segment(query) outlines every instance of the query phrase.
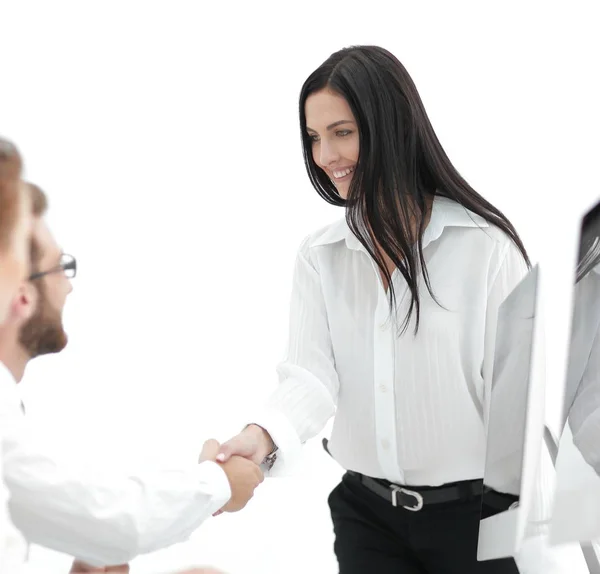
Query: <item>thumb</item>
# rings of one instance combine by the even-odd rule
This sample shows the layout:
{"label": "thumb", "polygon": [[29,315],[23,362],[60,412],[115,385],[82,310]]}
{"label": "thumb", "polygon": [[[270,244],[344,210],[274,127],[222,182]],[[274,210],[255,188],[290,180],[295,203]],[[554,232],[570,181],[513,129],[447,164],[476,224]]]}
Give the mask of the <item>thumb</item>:
{"label": "thumb", "polygon": [[234,440],[230,440],[223,444],[218,451],[216,458],[217,462],[225,462],[229,460],[236,452],[235,444]]}
{"label": "thumb", "polygon": [[242,440],[239,435],[221,445],[219,452],[216,459],[219,462],[225,462],[229,460],[232,456],[236,455],[244,457],[248,455],[248,450],[247,446],[243,440]]}
{"label": "thumb", "polygon": [[200,455],[199,462],[209,461],[215,461],[219,452],[220,445],[219,442],[214,439],[209,439],[204,443],[202,451]]}

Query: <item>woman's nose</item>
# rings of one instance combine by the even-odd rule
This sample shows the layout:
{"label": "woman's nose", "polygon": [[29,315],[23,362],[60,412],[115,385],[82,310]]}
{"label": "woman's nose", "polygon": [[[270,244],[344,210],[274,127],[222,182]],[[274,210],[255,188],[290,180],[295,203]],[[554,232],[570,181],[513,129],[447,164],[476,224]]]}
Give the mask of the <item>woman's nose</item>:
{"label": "woman's nose", "polygon": [[322,141],[320,148],[320,157],[321,165],[327,167],[339,159],[339,154],[337,150],[336,146],[326,141]]}

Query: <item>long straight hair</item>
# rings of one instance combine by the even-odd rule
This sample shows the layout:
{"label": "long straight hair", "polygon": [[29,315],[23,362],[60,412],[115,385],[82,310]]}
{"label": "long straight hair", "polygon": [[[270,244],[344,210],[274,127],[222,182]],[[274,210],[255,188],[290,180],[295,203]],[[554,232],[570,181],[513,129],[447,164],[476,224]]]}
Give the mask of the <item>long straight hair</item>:
{"label": "long straight hair", "polygon": [[[415,334],[418,330],[420,315],[420,300],[417,281],[421,270],[429,292],[434,298],[423,254],[422,238],[427,214],[427,200],[437,194],[451,199],[498,227],[508,235],[522,254],[529,267],[530,262],[524,246],[514,227],[502,213],[473,189],[453,166],[436,136],[415,85],[405,68],[393,54],[378,46],[353,46],[334,53],[306,79],[300,94],[299,112],[304,161],[311,182],[321,197],[331,204],[346,207],[346,219],[351,230],[375,261],[389,285],[390,311],[396,307],[396,296],[390,273],[376,244],[385,252],[406,280],[411,296],[410,307],[400,329],[404,332],[414,311],[416,315]],[[342,199],[332,181],[313,159],[312,142],[307,132],[305,105],[308,96],[325,89],[341,95],[350,106],[358,127],[360,146],[359,155],[347,200]],[[417,236],[411,235],[412,221],[417,223]]]}

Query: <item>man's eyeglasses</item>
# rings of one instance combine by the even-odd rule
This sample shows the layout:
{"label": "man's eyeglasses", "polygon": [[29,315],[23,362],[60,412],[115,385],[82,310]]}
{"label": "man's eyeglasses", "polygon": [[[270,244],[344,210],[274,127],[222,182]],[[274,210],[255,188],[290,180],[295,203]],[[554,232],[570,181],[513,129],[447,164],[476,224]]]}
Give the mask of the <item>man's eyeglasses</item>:
{"label": "man's eyeglasses", "polygon": [[61,258],[61,263],[57,266],[52,268],[45,271],[35,273],[29,276],[30,281],[38,279],[47,275],[60,272],[64,272],[68,278],[75,278],[77,271],[77,263],[75,257],[67,254],[63,254]]}

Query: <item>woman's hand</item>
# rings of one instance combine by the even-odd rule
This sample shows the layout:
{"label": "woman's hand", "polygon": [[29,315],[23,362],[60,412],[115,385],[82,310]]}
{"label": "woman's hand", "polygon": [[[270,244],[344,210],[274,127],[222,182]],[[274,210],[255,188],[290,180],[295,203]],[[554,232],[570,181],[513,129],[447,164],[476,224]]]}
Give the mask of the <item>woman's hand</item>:
{"label": "woman's hand", "polygon": [[249,459],[257,465],[261,464],[267,455],[271,453],[274,447],[274,444],[269,434],[259,426],[251,424],[240,433],[228,441],[222,444],[219,450],[217,457],[217,462],[225,462],[235,455]]}

